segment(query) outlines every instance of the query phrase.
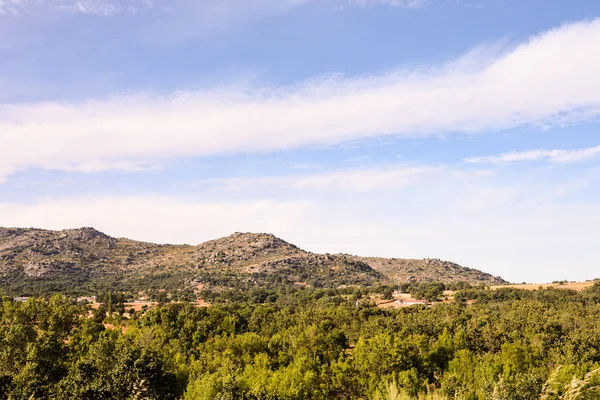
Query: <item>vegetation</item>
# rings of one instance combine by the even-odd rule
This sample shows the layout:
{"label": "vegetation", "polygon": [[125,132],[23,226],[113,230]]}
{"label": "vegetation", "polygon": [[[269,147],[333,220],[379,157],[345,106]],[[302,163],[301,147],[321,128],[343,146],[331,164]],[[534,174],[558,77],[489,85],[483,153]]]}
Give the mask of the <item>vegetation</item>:
{"label": "vegetation", "polygon": [[[186,302],[168,303],[128,317],[122,306],[124,295],[106,294],[98,311],[57,294],[48,300],[33,298],[21,303],[5,297],[0,303],[0,399],[268,399],[277,400],[308,399],[454,399],[465,400],[596,399],[600,397],[600,282],[582,292],[553,289],[536,290],[470,288],[457,292],[455,302],[393,309],[376,307],[366,289],[264,290],[237,300],[238,292],[216,297],[211,307],[200,308]],[[388,287],[377,288],[383,295]]]}

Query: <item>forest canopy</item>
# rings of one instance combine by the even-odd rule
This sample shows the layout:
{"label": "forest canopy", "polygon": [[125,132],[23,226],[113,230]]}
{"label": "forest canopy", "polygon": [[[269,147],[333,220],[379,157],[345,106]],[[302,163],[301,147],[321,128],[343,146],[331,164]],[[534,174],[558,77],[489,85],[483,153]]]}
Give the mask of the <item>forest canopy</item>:
{"label": "forest canopy", "polygon": [[231,300],[202,308],[183,302],[165,304],[125,319],[123,311],[113,306],[95,310],[58,294],[48,300],[32,298],[21,303],[5,297],[0,304],[0,399],[373,399],[427,398],[476,400],[503,399],[597,399],[600,394],[600,325],[600,283],[582,292],[553,289],[535,290],[469,288],[457,292],[455,302],[395,309],[380,309],[365,296],[345,294],[336,290],[304,290],[289,294],[281,293],[265,302]]}

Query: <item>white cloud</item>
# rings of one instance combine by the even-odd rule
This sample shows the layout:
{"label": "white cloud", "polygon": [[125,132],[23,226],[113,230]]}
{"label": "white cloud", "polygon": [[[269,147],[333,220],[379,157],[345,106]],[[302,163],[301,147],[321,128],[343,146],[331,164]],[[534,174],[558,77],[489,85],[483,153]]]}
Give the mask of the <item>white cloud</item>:
{"label": "white cloud", "polygon": [[144,94],[75,103],[41,103],[21,105],[0,105],[0,171],[16,171],[28,168],[57,169],[71,171],[128,170],[177,158],[240,152],[260,152],[301,147],[329,145],[346,141],[392,135],[408,137],[458,132],[478,132],[500,130],[526,124],[565,124],[584,118],[595,118],[600,112],[600,34],[600,20],[567,25],[535,37],[503,55],[490,60],[474,60],[471,52],[467,58],[472,62],[457,61],[441,67],[397,72],[381,76],[348,78],[328,77],[289,87],[246,90],[232,88],[180,93],[165,97]]}
{"label": "white cloud", "polygon": [[481,163],[504,164],[528,161],[546,160],[553,163],[568,163],[586,160],[594,158],[600,155],[600,145],[594,147],[576,150],[566,150],[562,149],[546,150],[542,149],[519,152],[509,152],[491,156],[477,157],[473,157],[465,159],[466,162],[473,163]]}

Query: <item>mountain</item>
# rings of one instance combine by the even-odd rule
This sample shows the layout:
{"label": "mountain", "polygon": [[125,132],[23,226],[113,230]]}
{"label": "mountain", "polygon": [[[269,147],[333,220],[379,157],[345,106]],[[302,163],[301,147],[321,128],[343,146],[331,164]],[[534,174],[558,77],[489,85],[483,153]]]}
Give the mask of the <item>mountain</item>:
{"label": "mountain", "polygon": [[195,246],[145,243],[128,239],[111,237],[92,228],[73,229],[58,231],[17,228],[0,228],[0,290],[7,294],[45,294],[56,292],[83,294],[105,290],[139,291],[149,288],[171,290],[234,289],[300,287],[326,287],[365,286],[409,282],[432,281],[454,282],[459,281],[490,284],[505,283],[501,278],[452,263],[429,259],[423,260],[393,259],[361,257],[342,254],[316,254],[305,251],[271,234],[257,233],[237,233]]}

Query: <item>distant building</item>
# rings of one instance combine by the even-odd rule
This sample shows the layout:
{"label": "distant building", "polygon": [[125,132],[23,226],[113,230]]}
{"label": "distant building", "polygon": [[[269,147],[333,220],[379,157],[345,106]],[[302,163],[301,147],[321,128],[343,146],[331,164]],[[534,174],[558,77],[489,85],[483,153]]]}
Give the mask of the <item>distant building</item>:
{"label": "distant building", "polygon": [[24,302],[28,300],[30,298],[28,297],[15,297],[13,300],[16,302]]}

